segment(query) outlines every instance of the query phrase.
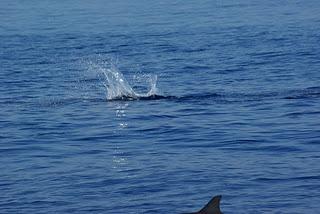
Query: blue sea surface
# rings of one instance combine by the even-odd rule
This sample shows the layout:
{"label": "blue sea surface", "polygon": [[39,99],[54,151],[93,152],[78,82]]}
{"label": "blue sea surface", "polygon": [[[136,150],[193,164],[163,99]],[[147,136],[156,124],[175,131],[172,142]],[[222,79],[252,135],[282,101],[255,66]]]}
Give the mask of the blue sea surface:
{"label": "blue sea surface", "polygon": [[158,1],[136,0],[102,1],[0,0],[0,214],[37,213],[106,213],[111,214],[160,213],[180,213],[197,211],[215,195],[222,195],[221,209],[224,213],[251,214],[261,213],[316,214],[320,212],[320,0],[273,0],[269,1],[249,0],[166,0]]}

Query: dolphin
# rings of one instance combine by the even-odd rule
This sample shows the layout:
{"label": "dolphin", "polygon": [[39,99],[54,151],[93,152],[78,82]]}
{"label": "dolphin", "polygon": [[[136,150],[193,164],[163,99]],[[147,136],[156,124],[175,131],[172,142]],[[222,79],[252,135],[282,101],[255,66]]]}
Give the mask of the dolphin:
{"label": "dolphin", "polygon": [[201,210],[197,212],[189,213],[190,214],[223,214],[220,210],[220,201],[222,196],[220,195],[213,197]]}

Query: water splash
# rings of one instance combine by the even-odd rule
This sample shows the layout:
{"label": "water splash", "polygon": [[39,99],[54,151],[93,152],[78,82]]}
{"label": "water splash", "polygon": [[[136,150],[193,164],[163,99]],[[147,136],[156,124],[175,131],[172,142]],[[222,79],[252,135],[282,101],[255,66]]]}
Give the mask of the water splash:
{"label": "water splash", "polygon": [[129,100],[144,99],[158,96],[162,96],[161,95],[157,95],[158,91],[157,86],[157,76],[155,75],[150,75],[149,78],[150,90],[146,93],[139,93],[135,91],[134,90],[119,69],[113,64],[112,64],[107,68],[100,67],[100,70],[104,76],[104,80],[103,83],[107,91],[107,100]]}
{"label": "water splash", "polygon": [[148,91],[147,96],[153,96],[158,94],[159,92],[157,86],[157,75],[154,75],[150,77],[149,82],[151,87],[150,88],[149,93]]}

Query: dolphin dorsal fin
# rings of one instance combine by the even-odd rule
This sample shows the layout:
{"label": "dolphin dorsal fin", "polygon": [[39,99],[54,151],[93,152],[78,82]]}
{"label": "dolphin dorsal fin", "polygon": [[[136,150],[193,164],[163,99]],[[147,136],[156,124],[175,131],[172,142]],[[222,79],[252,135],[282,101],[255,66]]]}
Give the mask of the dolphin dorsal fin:
{"label": "dolphin dorsal fin", "polygon": [[197,213],[202,214],[222,214],[222,212],[220,210],[220,201],[222,196],[220,195],[218,196],[216,196],[211,199],[204,208],[203,208]]}

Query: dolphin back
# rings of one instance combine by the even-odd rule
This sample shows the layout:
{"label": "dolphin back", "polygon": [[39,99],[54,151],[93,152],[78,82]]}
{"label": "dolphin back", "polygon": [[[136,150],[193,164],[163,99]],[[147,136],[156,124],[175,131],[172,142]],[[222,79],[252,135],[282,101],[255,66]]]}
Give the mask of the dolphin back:
{"label": "dolphin back", "polygon": [[219,195],[214,197],[199,211],[192,214],[223,214],[220,210],[220,205],[221,197],[223,196]]}

